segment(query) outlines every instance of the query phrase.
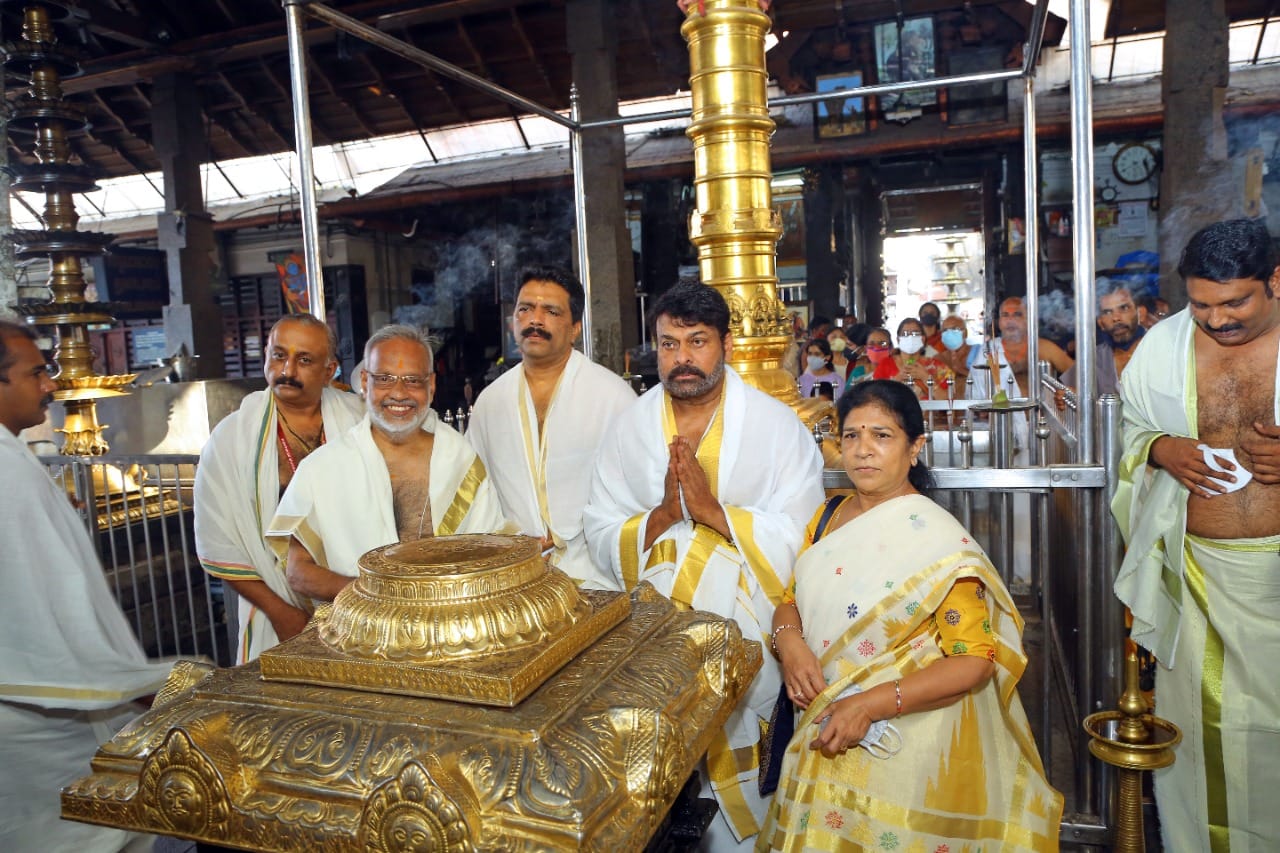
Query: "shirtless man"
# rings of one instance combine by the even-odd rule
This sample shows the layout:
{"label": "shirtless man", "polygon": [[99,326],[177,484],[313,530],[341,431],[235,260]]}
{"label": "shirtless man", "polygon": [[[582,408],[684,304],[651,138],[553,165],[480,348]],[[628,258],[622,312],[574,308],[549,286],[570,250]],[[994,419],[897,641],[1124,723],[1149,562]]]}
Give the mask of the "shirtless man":
{"label": "shirtless man", "polygon": [[[1001,335],[989,345],[996,356],[1001,372],[1003,385],[1009,386],[1010,371],[1017,388],[1004,387],[1010,397],[1024,397],[1029,394],[1028,331],[1024,300],[1020,297],[1009,297],[1000,304],[997,323]],[[1074,360],[1062,348],[1045,338],[1038,338],[1038,356],[1040,360],[1048,361],[1058,373],[1064,372],[1074,364]],[[992,396],[993,392],[982,396]],[[983,389],[974,389],[979,392]]]}
{"label": "shirtless man", "polygon": [[1280,753],[1280,629],[1276,604],[1280,599],[1280,429],[1277,425],[1277,358],[1280,347],[1280,269],[1263,221],[1237,220],[1213,224],[1192,236],[1177,268],[1187,287],[1188,309],[1150,329],[1128,366],[1123,383],[1125,453],[1113,509],[1129,547],[1116,583],[1116,593],[1134,612],[1133,640],[1150,649],[1165,668],[1156,677],[1158,712],[1182,728],[1174,766],[1155,772],[1155,786],[1165,850],[1280,850],[1280,810],[1275,809],[1274,782],[1267,782]]}
{"label": "shirtless man", "polygon": [[369,338],[361,376],[367,412],[366,418],[310,455],[299,466],[282,499],[267,534],[274,548],[287,558],[286,574],[290,587],[302,597],[329,601],[358,574],[357,561],[364,553],[382,545],[445,534],[492,532],[503,526],[501,510],[482,463],[461,435],[439,420],[430,406],[435,382],[430,343],[410,326],[386,326]]}

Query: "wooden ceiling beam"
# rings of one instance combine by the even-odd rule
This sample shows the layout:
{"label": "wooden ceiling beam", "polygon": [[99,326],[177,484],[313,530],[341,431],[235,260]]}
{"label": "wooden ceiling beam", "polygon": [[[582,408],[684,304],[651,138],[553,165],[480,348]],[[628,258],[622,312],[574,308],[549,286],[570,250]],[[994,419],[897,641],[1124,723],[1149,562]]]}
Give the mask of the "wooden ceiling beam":
{"label": "wooden ceiling beam", "polygon": [[511,7],[509,11],[510,20],[518,38],[525,50],[528,58],[543,82],[551,103],[560,103],[568,94],[557,92],[544,65],[540,60],[536,51],[523,25],[517,8]]}
{"label": "wooden ceiling beam", "polygon": [[339,89],[324,70],[324,64],[315,56],[310,54],[309,70],[320,81],[332,96],[341,102],[350,112],[360,126],[365,136],[371,138],[381,135],[374,129],[374,125],[369,119],[362,108],[343,90]]}
{"label": "wooden ceiling beam", "polygon": [[121,134],[134,139],[145,145],[154,152],[153,142],[134,129],[136,122],[130,122],[118,113],[106,100],[101,93],[96,91],[92,93],[93,99],[100,108],[104,112],[117,124]]}
{"label": "wooden ceiling beam", "polygon": [[[156,56],[154,47],[136,50],[84,63],[83,74],[62,82],[65,94],[76,94],[105,86],[124,85],[173,71],[217,68],[243,60],[287,53],[287,38],[279,19],[262,23],[218,32],[166,45],[164,56]],[[441,23],[471,14],[506,8],[514,4],[533,4],[540,0],[449,0],[423,7],[420,0],[368,0],[344,9],[344,14],[385,30],[425,23]],[[311,47],[334,42],[338,32],[330,27],[314,25],[303,30],[304,41]],[[401,17],[402,13],[413,13],[407,18]]]}
{"label": "wooden ceiling beam", "polygon": [[[457,117],[460,123],[467,123],[471,117],[460,107],[446,87],[442,78],[431,69],[421,68],[427,79],[445,102],[450,111]],[[406,29],[399,37],[405,42],[418,49],[422,49],[415,41],[414,36]]]}
{"label": "wooden ceiling beam", "polygon": [[399,87],[384,76],[366,54],[361,54],[362,60],[373,77],[375,84],[384,96],[392,100],[413,126],[434,160],[435,156],[427,136],[427,132],[409,106],[406,95]]}
{"label": "wooden ceiling beam", "polygon": [[[262,58],[260,65],[267,78],[273,83],[284,102],[290,118],[290,131],[286,137],[292,140],[288,146],[290,150],[294,149],[296,142],[296,137],[292,129],[292,95],[289,81],[281,79],[277,72],[266,60]],[[327,145],[335,142],[337,137],[318,120],[313,112],[311,118],[313,144]]]}
{"label": "wooden ceiling beam", "polygon": [[[261,111],[248,101],[238,87],[225,74],[219,73],[218,78],[223,84],[225,89],[231,96],[240,110],[251,115],[267,126],[276,137],[279,144],[286,150],[292,148],[293,144],[287,131],[269,114]],[[247,120],[245,124],[251,126]]]}

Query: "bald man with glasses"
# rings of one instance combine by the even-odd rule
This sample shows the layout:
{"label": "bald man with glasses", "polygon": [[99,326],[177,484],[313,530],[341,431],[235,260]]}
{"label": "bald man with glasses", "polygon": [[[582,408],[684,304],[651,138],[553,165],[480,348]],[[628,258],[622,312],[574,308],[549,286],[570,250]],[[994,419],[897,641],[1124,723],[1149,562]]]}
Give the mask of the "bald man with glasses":
{"label": "bald man with glasses", "polygon": [[377,331],[367,342],[361,379],[367,416],[347,433],[323,446],[301,463],[281,501],[267,535],[275,550],[286,560],[286,576],[293,591],[312,600],[329,601],[358,574],[357,561],[365,552],[384,545],[439,535],[492,532],[504,527],[500,506],[484,466],[464,437],[437,418],[430,405],[434,390],[433,354],[429,341],[414,327],[394,324]]}

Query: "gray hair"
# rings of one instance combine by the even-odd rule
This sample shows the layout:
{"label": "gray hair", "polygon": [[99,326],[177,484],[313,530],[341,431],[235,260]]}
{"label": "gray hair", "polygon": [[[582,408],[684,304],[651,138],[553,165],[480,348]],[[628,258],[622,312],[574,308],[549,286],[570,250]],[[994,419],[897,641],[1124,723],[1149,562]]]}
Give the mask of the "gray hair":
{"label": "gray hair", "polygon": [[336,333],[328,324],[320,320],[313,315],[304,313],[283,314],[273,325],[269,334],[274,334],[277,329],[288,322],[306,327],[323,330],[325,334],[329,351],[327,361],[334,361],[338,358],[339,342]]}
{"label": "gray hair", "polygon": [[406,324],[389,324],[379,329],[370,336],[365,345],[363,362],[367,365],[371,359],[373,349],[380,344],[392,340],[403,340],[416,343],[426,351],[429,375],[434,373],[434,356],[433,339],[418,327]]}
{"label": "gray hair", "polygon": [[1134,290],[1126,280],[1104,276],[1099,276],[1095,282],[1095,292],[1099,307],[1101,298],[1122,292],[1130,296],[1130,299],[1136,301]]}

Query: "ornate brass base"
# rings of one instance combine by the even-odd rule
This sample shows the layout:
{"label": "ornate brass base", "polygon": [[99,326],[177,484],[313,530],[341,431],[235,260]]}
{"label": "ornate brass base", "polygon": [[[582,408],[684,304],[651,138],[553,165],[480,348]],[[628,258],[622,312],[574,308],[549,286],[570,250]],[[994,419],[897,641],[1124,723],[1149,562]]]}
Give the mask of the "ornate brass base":
{"label": "ornate brass base", "polygon": [[735,623],[709,614],[677,609],[644,584],[631,596],[631,615],[512,709],[261,680],[257,664],[218,671],[180,663],[151,710],[98,750],[90,774],[62,791],[63,816],[71,819],[261,851],[504,850],[508,851],[641,850],[761,665],[760,644],[744,641]]}

